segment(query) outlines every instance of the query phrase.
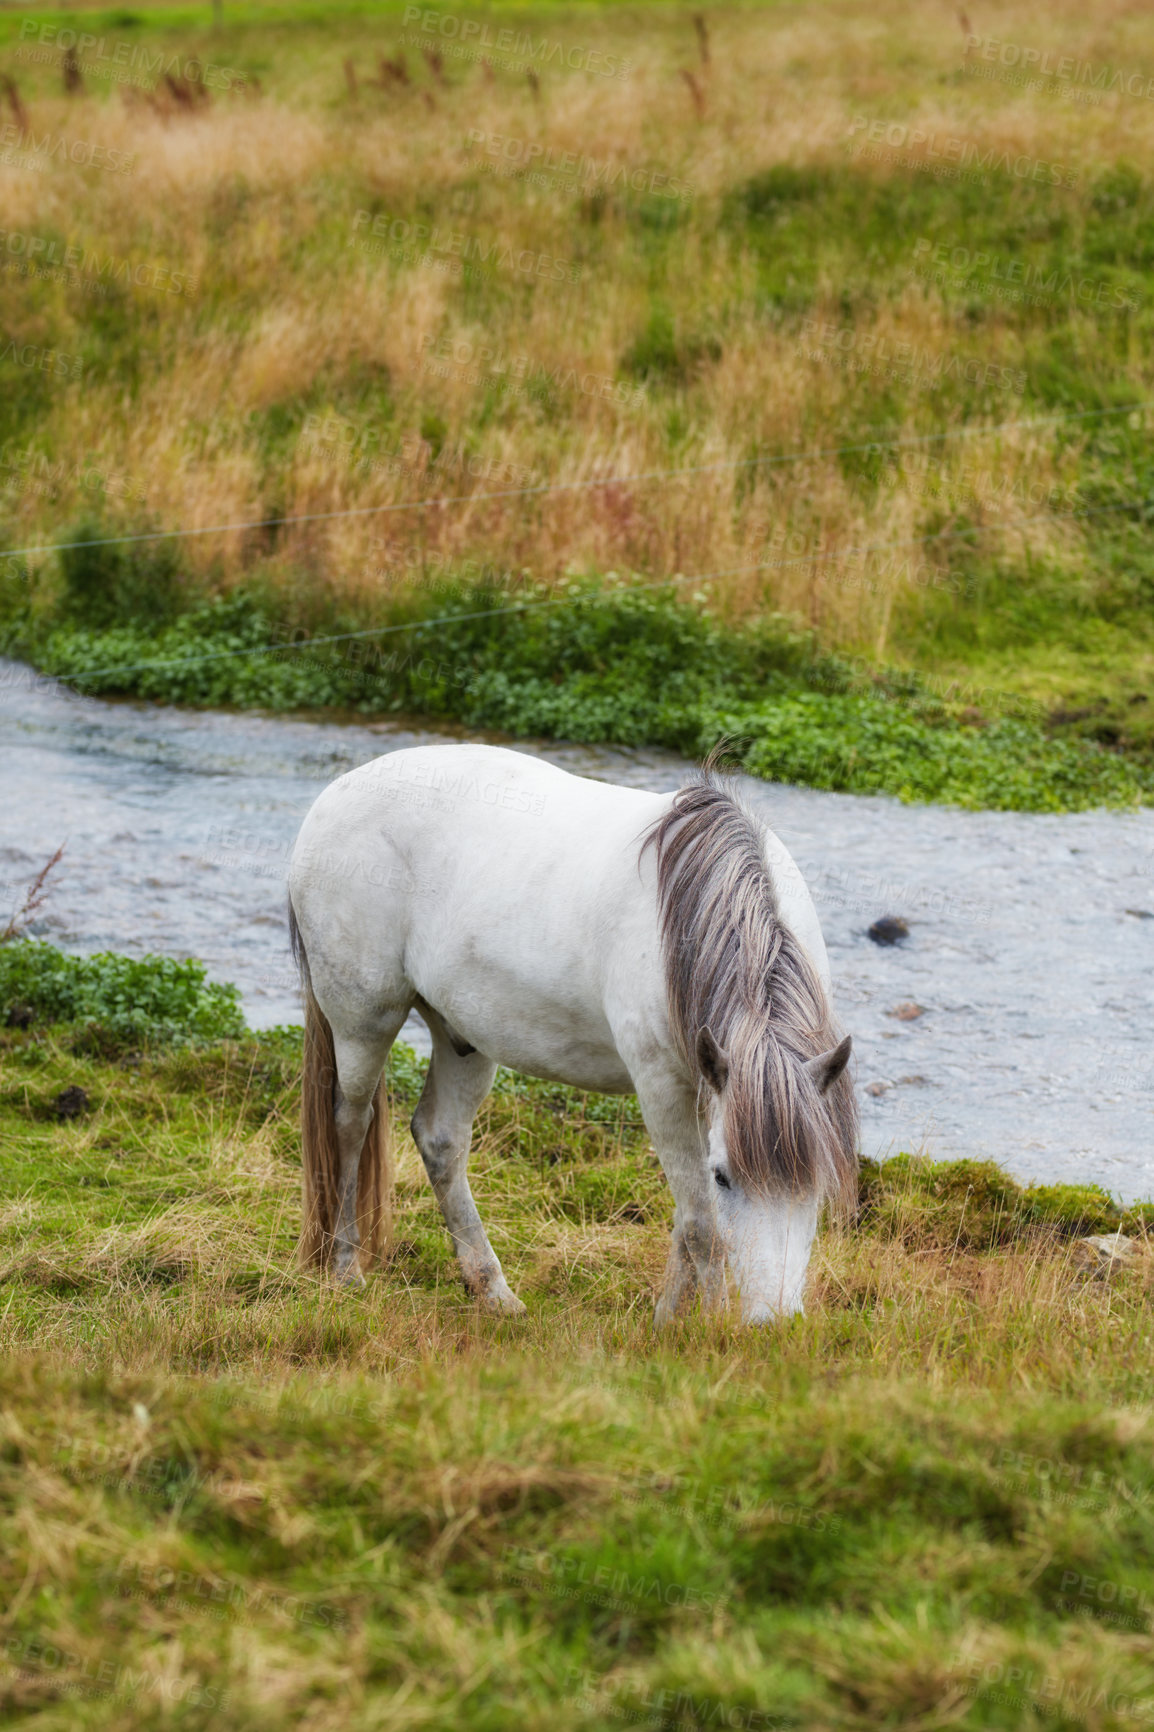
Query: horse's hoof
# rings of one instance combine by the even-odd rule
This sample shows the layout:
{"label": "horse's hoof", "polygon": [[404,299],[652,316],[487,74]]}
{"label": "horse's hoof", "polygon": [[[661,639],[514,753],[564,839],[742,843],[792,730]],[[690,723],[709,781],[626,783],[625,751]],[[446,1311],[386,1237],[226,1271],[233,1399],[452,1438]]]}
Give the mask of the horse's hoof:
{"label": "horse's hoof", "polygon": [[493,1289],[481,1296],[481,1305],[489,1314],[509,1316],[523,1316],[527,1314],[527,1306],[503,1283],[500,1288]]}
{"label": "horse's hoof", "polygon": [[653,1323],[655,1329],[663,1330],[682,1320],[693,1298],[693,1288],[684,1286],[671,1295],[668,1291],[662,1293],[654,1308]]}
{"label": "horse's hoof", "polygon": [[347,1291],[358,1291],[365,1288],[367,1284],[365,1277],[358,1266],[354,1263],[343,1270],[336,1271],[334,1277],[335,1284]]}

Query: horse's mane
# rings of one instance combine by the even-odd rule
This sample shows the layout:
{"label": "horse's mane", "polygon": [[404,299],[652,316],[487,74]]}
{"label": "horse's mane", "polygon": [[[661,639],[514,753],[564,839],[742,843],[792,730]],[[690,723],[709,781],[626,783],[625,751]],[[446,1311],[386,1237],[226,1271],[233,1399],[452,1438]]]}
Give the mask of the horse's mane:
{"label": "horse's mane", "polygon": [[840,1036],[825,990],[803,948],[779,917],[775,889],[765,860],[763,827],[727,786],[709,769],[678,792],[670,809],[651,828],[642,847],[656,849],[659,912],[669,1013],[676,1045],[701,1089],[706,1081],[697,1052],[699,1031],[708,1029],[729,1060],[724,1127],[730,1163],[737,1177],[753,1190],[825,1195],[845,1195],[857,1170],[857,1106],[847,1070],[822,1094],[804,1063],[838,1044]]}

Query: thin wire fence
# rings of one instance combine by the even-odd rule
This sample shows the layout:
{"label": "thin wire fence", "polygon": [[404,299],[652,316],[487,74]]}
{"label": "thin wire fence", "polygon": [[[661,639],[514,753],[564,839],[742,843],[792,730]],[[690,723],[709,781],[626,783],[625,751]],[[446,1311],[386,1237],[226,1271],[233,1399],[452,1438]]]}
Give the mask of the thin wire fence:
{"label": "thin wire fence", "polygon": [[573,481],[457,494],[214,525],[127,534],[0,550],[0,558],[28,557],[72,549],[151,542],[218,534],[252,532],[301,524],[432,509],[499,500],[563,494],[614,486],[650,484],[704,474],[785,465],[849,455],[907,449],[956,440],[991,437],[1003,432],[1137,413],[1154,407],[1154,400],[1143,400],[1109,408],[1064,412],[1049,416],[1019,419],[986,427],[960,428],[902,439],[873,440],[840,446],[631,473],[589,477]]}
{"label": "thin wire fence", "polygon": [[[712,472],[811,461],[848,454],[871,454],[1048,425],[1072,424],[1121,414],[1134,415],[1154,406],[1153,399],[1103,409],[1079,411],[1001,423],[988,428],[961,428],[902,440],[874,441],[801,452],[768,454],[761,457],[533,487],[480,492],[224,525],[106,537],[3,551],[0,558],[22,557],[65,550],[158,541],[189,536],[257,530],[309,522],[472,503],[483,500],[536,496],[611,485],[642,484]],[[630,593],[708,584],[731,577],[801,565],[816,569],[856,558],[1018,530],[1043,522],[1080,521],[1154,506],[1154,498],[1125,498],[1109,505],[1062,512],[1046,511],[1015,519],[846,548],[834,552],[792,555],[737,566],[631,584]],[[578,605],[592,598],[585,592],[417,619],[396,624],[198,654],[87,669],[66,675],[72,685],[137,673],[185,668],[242,657],[309,650],[328,645],[378,638],[467,622]]]}

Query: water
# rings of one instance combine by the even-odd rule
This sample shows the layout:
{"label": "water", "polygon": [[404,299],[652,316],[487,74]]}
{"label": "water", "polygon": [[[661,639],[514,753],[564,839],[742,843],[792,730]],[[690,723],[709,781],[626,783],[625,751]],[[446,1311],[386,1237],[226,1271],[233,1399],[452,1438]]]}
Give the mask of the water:
{"label": "water", "polygon": [[[931,1155],[993,1157],[1022,1179],[1097,1181],[1124,1199],[1154,1195],[1154,1079],[1149,1032],[1154,1022],[1154,811],[1049,816],[963,812],[751,782],[745,789],[797,858],[813,891],[827,937],[842,1017],[855,1037],[866,1154],[925,1148]],[[300,1020],[300,1001],[287,951],[283,877],[288,851],[304,811],[331,778],[381,752],[458,735],[398,727],[202,712],[84,699],[16,664],[0,661],[3,828],[0,850],[0,910],[15,905],[29,880],[61,841],[68,847],[36,932],[68,948],[200,956],[213,977],[237,982],[255,1026]],[[559,746],[525,747],[570,769],[655,790],[676,788],[689,766],[668,754]],[[869,941],[865,929],[886,913],[905,916],[911,937],[888,950]],[[925,1012],[908,1022],[886,1014],[910,1000]],[[405,1036],[427,1051],[425,1031],[414,1019]]]}

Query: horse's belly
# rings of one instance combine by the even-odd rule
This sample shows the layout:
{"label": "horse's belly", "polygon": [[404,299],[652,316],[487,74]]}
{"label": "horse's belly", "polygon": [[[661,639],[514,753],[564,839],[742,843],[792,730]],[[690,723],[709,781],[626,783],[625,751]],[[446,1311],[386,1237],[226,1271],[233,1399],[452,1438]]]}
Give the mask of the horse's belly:
{"label": "horse's belly", "polygon": [[600,998],[581,992],[577,980],[559,981],[554,990],[543,990],[528,972],[511,968],[507,957],[484,955],[483,947],[471,946],[472,956],[443,957],[440,963],[414,967],[414,977],[422,998],[447,1021],[455,1034],[498,1063],[531,1076],[607,1093],[633,1092],[634,1083],[617,1049]]}
{"label": "horse's belly", "polygon": [[484,1045],[477,1048],[494,1061],[527,1076],[602,1093],[621,1094],[634,1092],[635,1084],[615,1049],[602,1047],[594,1043],[579,1047],[569,1044],[563,1050],[538,1041],[498,1037],[485,1039]]}

